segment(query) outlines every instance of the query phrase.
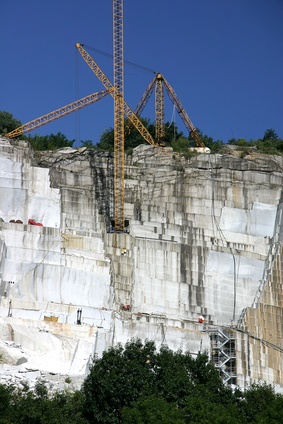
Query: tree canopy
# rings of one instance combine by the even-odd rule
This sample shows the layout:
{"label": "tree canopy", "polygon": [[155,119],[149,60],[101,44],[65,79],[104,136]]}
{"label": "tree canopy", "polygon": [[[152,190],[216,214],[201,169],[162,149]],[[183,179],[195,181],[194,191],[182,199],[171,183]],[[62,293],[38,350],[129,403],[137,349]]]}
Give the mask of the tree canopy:
{"label": "tree canopy", "polygon": [[[143,138],[136,128],[132,125],[129,119],[125,119],[124,123],[125,131],[125,138],[124,147],[126,153],[130,153],[132,150],[134,148],[141,144],[148,144]],[[109,128],[103,132],[100,141],[97,145],[98,148],[102,150],[113,151],[114,149],[114,128]],[[171,124],[167,122],[165,125],[165,136],[163,141],[168,143],[179,138],[183,137],[183,133],[178,131],[177,126],[173,123]],[[144,118],[140,118],[140,120],[144,126],[148,131],[154,139],[155,137],[155,125],[151,123],[149,119]]]}
{"label": "tree canopy", "polygon": [[58,134],[52,134],[44,136],[37,135],[30,137],[26,138],[30,143],[35,150],[54,150],[59,149],[65,147],[72,147],[75,141],[76,140],[68,140],[66,136],[60,132],[56,133]]}
{"label": "tree canopy", "polygon": [[[153,424],[157,423],[166,424],[238,424],[267,422],[261,420],[265,417],[277,416],[276,407],[281,411],[283,406],[283,397],[275,394],[273,389],[269,386],[252,386],[250,390],[242,391],[224,385],[217,371],[205,353],[193,355],[179,351],[174,352],[164,345],[158,352],[153,341],[142,342],[138,339],[127,342],[124,348],[120,345],[110,349],[100,358],[95,357],[89,375],[86,379],[82,388],[83,397],[85,401],[84,408],[84,417],[88,422],[98,424],[129,424],[135,422],[139,424]],[[257,407],[258,400],[262,404]]]}
{"label": "tree canopy", "polygon": [[[248,141],[244,138],[233,138],[228,140],[227,144],[234,145],[242,152],[242,156],[247,155],[251,148],[262,154],[283,155],[283,139],[279,138],[273,127],[265,130],[262,138]],[[175,152],[188,157],[193,154],[188,149],[194,146],[194,140],[190,134],[186,137],[183,132],[178,130],[176,124],[167,122],[165,125],[165,133],[164,142],[166,146],[171,146]],[[37,135],[37,134],[28,136],[22,135],[21,138],[29,141],[35,150],[53,150],[65,147],[73,147],[75,140],[68,140],[63,133],[59,132],[56,134],[51,134],[44,136]],[[148,144],[127,118],[124,122],[125,134],[125,138],[124,147],[125,153],[130,154],[134,148],[141,144]],[[81,146],[112,152],[114,149],[114,132],[113,128],[108,128],[102,134],[99,142],[95,146],[92,140],[81,141]],[[0,134],[4,135],[22,125],[10,112],[0,111]],[[203,143],[214,153],[220,152],[225,144],[222,140],[215,140],[210,136],[203,134],[198,128],[197,131]],[[154,139],[155,137],[155,125],[147,118],[139,118]]]}
{"label": "tree canopy", "polygon": [[222,381],[218,372],[205,353],[192,355],[188,352],[174,352],[164,345],[158,351],[153,341],[142,342],[139,338],[127,342],[124,347],[119,344],[104,352],[101,358],[95,356],[89,373],[80,390],[73,392],[56,392],[50,395],[44,383],[37,383],[33,391],[26,384],[19,388],[0,384],[0,424],[51,424],[157,424],[275,424],[282,422],[283,412],[283,396],[275,393],[273,388],[265,384],[255,384],[245,390],[226,386]]}
{"label": "tree canopy", "polygon": [[238,149],[242,151],[244,155],[248,153],[250,147],[251,148],[260,153],[266,154],[277,155],[282,155],[283,151],[283,139],[279,138],[274,129],[270,128],[272,129],[267,129],[264,133],[263,137],[261,139],[253,140],[249,141],[243,138],[236,139],[234,138],[228,140],[228,144],[236,145]]}
{"label": "tree canopy", "polygon": [[13,115],[11,113],[3,111],[0,111],[0,134],[2,134],[4,135],[14,130],[20,126],[23,124],[19,121],[20,120],[15,119]]}

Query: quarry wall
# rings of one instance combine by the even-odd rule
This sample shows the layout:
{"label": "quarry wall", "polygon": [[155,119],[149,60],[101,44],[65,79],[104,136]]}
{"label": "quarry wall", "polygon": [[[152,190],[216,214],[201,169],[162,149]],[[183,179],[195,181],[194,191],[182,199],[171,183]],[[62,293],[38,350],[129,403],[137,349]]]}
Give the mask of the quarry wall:
{"label": "quarry wall", "polygon": [[[129,222],[126,232],[118,234],[111,231],[111,220],[113,216],[113,156],[88,149],[62,149],[55,152],[34,153],[25,142],[0,138],[0,252],[1,256],[0,273],[0,349],[11,366],[32,367],[45,371],[84,376],[93,353],[101,354],[108,347],[119,342],[124,343],[132,337],[155,340],[157,347],[164,343],[173,349],[189,350],[193,354],[207,350],[227,382],[244,386],[259,380],[274,384],[279,391],[283,388],[282,337],[282,158],[256,155],[240,158],[228,153],[220,155],[200,155],[187,159],[180,157],[170,149],[142,145],[135,149],[132,156],[125,156],[125,217]],[[205,322],[198,322],[201,315]]]}

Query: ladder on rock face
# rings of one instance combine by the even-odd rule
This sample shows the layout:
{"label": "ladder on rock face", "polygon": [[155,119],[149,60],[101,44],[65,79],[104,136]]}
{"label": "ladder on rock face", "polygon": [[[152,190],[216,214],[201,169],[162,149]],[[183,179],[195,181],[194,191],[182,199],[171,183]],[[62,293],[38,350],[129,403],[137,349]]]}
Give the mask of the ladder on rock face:
{"label": "ladder on rock face", "polygon": [[229,331],[218,329],[216,330],[210,331],[211,349],[211,359],[215,366],[218,370],[224,382],[228,384],[236,384],[237,379],[236,368],[236,342],[235,335],[233,331]]}

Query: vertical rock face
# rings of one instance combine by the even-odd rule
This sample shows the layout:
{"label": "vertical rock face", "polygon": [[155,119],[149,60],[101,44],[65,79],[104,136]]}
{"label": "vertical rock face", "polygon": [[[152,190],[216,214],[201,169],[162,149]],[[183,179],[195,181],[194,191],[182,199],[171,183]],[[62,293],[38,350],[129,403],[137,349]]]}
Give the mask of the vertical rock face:
{"label": "vertical rock face", "polygon": [[[132,337],[154,339],[158,347],[165,342],[173,349],[184,349],[196,354],[201,348],[213,351],[216,332],[225,339],[228,333],[238,357],[233,358],[233,381],[244,386],[257,378],[282,384],[282,377],[275,378],[275,369],[283,369],[278,352],[283,348],[281,333],[276,330],[282,311],[280,300],[282,284],[280,263],[282,232],[281,220],[282,158],[258,157],[241,159],[233,156],[201,155],[186,160],[175,155],[170,148],[139,146],[125,162],[125,217],[130,221],[125,233],[111,233],[111,220],[113,216],[113,157],[87,149],[68,149],[34,155],[23,141],[13,145],[1,138],[0,210],[1,298],[1,340],[19,342],[29,361],[35,361],[39,368],[54,372],[61,367],[66,373],[83,374],[86,370],[89,357],[95,352],[100,353],[114,343],[123,342]],[[229,375],[219,353],[217,365],[229,381]],[[272,338],[268,338],[267,313],[272,317]],[[274,368],[269,362],[270,350],[276,359]],[[276,275],[276,285],[270,277]],[[197,319],[204,316],[204,324]],[[49,361],[52,355],[58,359]]]}

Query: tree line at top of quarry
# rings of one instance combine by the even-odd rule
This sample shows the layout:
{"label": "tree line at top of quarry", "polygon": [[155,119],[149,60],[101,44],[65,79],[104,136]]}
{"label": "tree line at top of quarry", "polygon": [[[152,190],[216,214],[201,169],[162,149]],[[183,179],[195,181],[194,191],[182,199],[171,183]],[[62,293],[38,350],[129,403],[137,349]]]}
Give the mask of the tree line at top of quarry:
{"label": "tree line at top of quarry", "polygon": [[[231,138],[226,144],[221,140],[213,140],[213,138],[204,134],[198,129],[198,133],[204,145],[210,149],[211,153],[218,153],[227,145],[234,145],[237,150],[241,152],[241,157],[245,156],[252,150],[262,154],[278,155],[282,155],[283,151],[283,139],[280,139],[274,129],[270,128],[265,131],[261,139],[251,140],[247,140],[243,138]],[[185,137],[184,133],[179,131],[174,123],[165,123],[165,130],[164,145],[172,147],[174,151],[179,153],[187,157],[193,156],[197,153],[188,149],[194,146],[194,140],[192,136]],[[74,147],[75,140],[68,140],[63,133],[59,132],[56,134],[51,134],[43,136],[37,134],[25,136],[24,134],[19,137],[22,139],[28,141],[35,150],[54,150],[66,147]],[[114,149],[114,130],[111,128],[104,131],[99,142],[95,144],[92,140],[87,140],[81,141],[79,147],[85,147],[112,152]],[[125,153],[131,154],[133,149],[139,145],[146,143],[141,135],[130,123],[128,119],[125,119],[125,144],[124,142]],[[0,134],[4,136],[22,125],[22,123],[18,120],[9,112],[0,111]],[[155,134],[155,125],[145,118],[139,118],[154,139]]]}

